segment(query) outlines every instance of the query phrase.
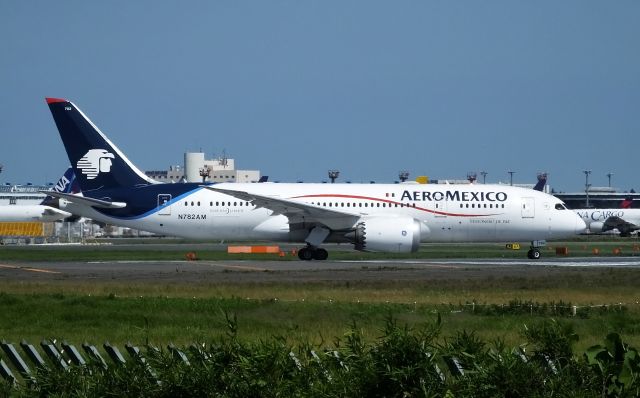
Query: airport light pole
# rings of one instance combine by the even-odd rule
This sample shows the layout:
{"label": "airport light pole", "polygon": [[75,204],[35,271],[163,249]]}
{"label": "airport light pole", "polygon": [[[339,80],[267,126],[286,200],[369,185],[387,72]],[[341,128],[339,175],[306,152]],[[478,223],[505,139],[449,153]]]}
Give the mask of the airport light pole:
{"label": "airport light pole", "polygon": [[591,170],[584,170],[585,178],[586,178],[585,183],[586,203],[586,208],[589,208],[589,186],[590,188],[589,179],[589,175],[591,174]]}
{"label": "airport light pole", "polygon": [[[613,175],[613,173],[609,172],[611,173],[607,173],[608,181],[608,185],[610,189],[611,187],[611,178]],[[1,172],[1,168],[0,170]]]}
{"label": "airport light pole", "polygon": [[330,177],[331,183],[335,183],[335,181],[339,176],[340,172],[337,170],[330,170],[329,169],[328,174],[329,179]]}
{"label": "airport light pole", "polygon": [[515,171],[508,171],[508,174],[510,174],[510,185],[513,186],[513,173],[514,175]]}
{"label": "airport light pole", "polygon": [[211,174],[211,170],[208,166],[204,166],[204,167],[199,169],[199,174],[202,178],[202,182],[205,183],[208,178],[209,178]]}
{"label": "airport light pole", "polygon": [[485,171],[481,171],[480,174],[482,175],[483,179],[483,184],[487,183],[486,182],[486,177],[488,173]]}
{"label": "airport light pole", "polygon": [[474,172],[468,172],[467,175],[467,179],[471,185],[472,184],[476,182],[475,181],[477,180],[477,174]]}

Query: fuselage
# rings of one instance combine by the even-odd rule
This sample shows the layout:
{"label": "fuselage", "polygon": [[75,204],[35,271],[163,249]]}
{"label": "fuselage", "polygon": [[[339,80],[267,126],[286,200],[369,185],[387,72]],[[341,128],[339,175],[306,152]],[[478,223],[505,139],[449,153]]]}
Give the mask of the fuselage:
{"label": "fuselage", "polygon": [[[264,196],[303,203],[310,206],[338,211],[362,219],[385,217],[417,220],[420,225],[420,242],[483,242],[526,241],[556,239],[572,236],[585,229],[584,222],[573,212],[566,209],[560,200],[550,195],[529,189],[500,185],[374,184],[291,184],[281,183],[245,184],[234,183],[230,184],[215,184],[215,187],[250,192]],[[127,207],[120,209],[99,209],[68,203],[62,205],[67,211],[100,221],[166,235],[205,239],[244,240],[303,241],[309,231],[297,231],[291,227],[288,218],[232,196],[204,189],[198,184],[152,184],[131,189],[100,193],[108,200],[127,202]],[[344,230],[334,231],[327,241],[343,241]]]}
{"label": "fuselage", "polygon": [[71,214],[49,206],[41,205],[0,205],[0,222],[50,222],[64,219],[65,218],[71,216]]}

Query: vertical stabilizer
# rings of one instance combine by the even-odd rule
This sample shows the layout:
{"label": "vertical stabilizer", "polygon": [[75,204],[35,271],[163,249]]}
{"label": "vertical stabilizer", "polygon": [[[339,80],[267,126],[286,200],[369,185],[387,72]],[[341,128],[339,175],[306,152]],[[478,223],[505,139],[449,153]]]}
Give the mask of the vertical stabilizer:
{"label": "vertical stabilizer", "polygon": [[63,99],[47,98],[46,100],[55,121],[80,188],[84,194],[97,190],[139,186],[154,183],[129,161],[126,157],[73,103]]}

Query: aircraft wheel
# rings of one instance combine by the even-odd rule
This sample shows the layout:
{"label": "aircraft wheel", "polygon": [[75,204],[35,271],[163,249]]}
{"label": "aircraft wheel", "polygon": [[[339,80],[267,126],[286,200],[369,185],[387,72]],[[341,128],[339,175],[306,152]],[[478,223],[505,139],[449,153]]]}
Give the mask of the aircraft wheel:
{"label": "aircraft wheel", "polygon": [[537,260],[538,259],[542,256],[541,255],[540,251],[536,248],[532,249],[530,249],[527,254],[528,258]]}
{"label": "aircraft wheel", "polygon": [[326,260],[328,257],[328,251],[322,248],[317,248],[313,254],[313,258],[316,260]]}
{"label": "aircraft wheel", "polygon": [[298,251],[298,256],[300,260],[310,261],[313,257],[313,251],[308,248],[303,248]]}

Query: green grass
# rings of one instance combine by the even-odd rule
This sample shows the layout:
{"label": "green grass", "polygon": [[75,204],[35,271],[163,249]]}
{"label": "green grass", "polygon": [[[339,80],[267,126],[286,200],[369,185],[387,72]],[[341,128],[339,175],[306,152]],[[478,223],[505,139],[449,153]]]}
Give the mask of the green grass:
{"label": "green grass", "polygon": [[[524,325],[554,315],[508,314],[481,315],[470,313],[462,304],[474,302],[478,304],[506,304],[514,300],[548,303],[566,302],[583,307],[600,304],[626,303],[624,312],[591,310],[587,317],[567,318],[581,337],[579,349],[601,341],[608,331],[620,332],[625,340],[636,346],[640,345],[640,297],[640,269],[595,269],[554,268],[550,272],[506,277],[489,276],[415,281],[381,280],[369,281],[296,283],[216,283],[212,282],[184,283],[117,281],[84,281],[60,280],[45,282],[3,281],[0,287],[0,339],[17,342],[25,338],[34,343],[46,338],[65,339],[79,343],[86,340],[98,344],[106,340],[121,344],[130,341],[140,344],[149,341],[161,345],[171,342],[186,344],[196,341],[206,341],[226,332],[224,312],[238,315],[240,337],[247,340],[260,339],[275,335],[330,342],[344,334],[355,321],[368,339],[375,339],[384,324],[385,317],[391,313],[401,321],[416,325],[432,322],[437,313],[443,314],[443,337],[463,330],[474,330],[488,340],[500,338],[515,346],[521,343]],[[184,250],[163,250],[157,245],[142,245],[133,247],[101,246],[65,248],[61,247],[0,247],[1,261],[72,261],[133,259],[182,260],[186,252],[196,249],[199,257],[208,260],[239,258],[206,246],[185,244]],[[503,245],[424,245],[418,256],[484,257],[523,256],[523,251],[505,250]],[[625,253],[634,254],[635,240],[594,241],[584,239],[567,243],[571,255],[587,255],[596,244],[602,251],[620,246]],[[380,258],[386,255],[336,251],[331,254],[342,258]],[[554,255],[553,244],[546,255]]]}
{"label": "green grass", "polygon": [[[226,260],[277,260],[286,261],[298,259],[287,250],[286,256],[281,257],[276,254],[229,254],[218,245],[184,243],[184,249],[175,249],[175,245],[181,241],[157,239],[155,240],[142,240],[134,245],[123,247],[121,243],[130,244],[131,240],[120,241],[116,240],[104,241],[105,245],[65,246],[0,246],[0,258],[4,261],[90,261],[98,259],[103,261],[138,260],[179,261],[186,259],[186,253],[195,252],[199,260],[215,261]],[[504,244],[423,244],[418,252],[397,254],[391,253],[366,253],[353,251],[350,245],[330,246],[330,260],[351,260],[433,258],[525,258],[529,243],[521,243],[521,250],[506,249]],[[612,255],[615,249],[620,250],[618,255],[629,256],[640,256],[640,243],[637,238],[622,238],[614,239],[586,237],[567,242],[551,242],[543,250],[543,256],[556,256],[555,251],[556,247],[568,247],[570,257],[593,256],[593,249],[598,249],[602,255]]]}
{"label": "green grass", "polygon": [[[294,301],[271,299],[156,297],[119,296],[115,294],[93,296],[62,292],[22,294],[0,292],[0,337],[9,341],[17,342],[23,339],[36,343],[45,338],[64,339],[77,342],[89,341],[99,345],[106,340],[120,344],[130,341],[140,344],[151,342],[157,345],[165,345],[169,342],[186,345],[192,342],[207,342],[227,332],[224,313],[237,315],[240,338],[248,340],[264,339],[273,336],[283,336],[296,341],[331,342],[345,333],[354,321],[363,331],[363,335],[371,340],[377,337],[386,317],[391,314],[402,322],[415,326],[434,321],[439,312],[443,318],[443,336],[452,335],[461,330],[473,330],[489,341],[499,338],[514,346],[522,342],[521,333],[525,324],[555,316],[551,313],[530,315],[526,310],[520,314],[481,314],[482,303],[478,304],[476,313],[462,301],[445,304],[429,304],[331,301],[317,300]],[[616,331],[632,344],[640,345],[640,308],[627,304],[620,313],[615,306],[608,311],[591,309],[586,317],[571,317],[558,313],[556,317],[567,319],[583,339],[577,348],[584,348],[601,340],[605,331]]]}

